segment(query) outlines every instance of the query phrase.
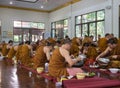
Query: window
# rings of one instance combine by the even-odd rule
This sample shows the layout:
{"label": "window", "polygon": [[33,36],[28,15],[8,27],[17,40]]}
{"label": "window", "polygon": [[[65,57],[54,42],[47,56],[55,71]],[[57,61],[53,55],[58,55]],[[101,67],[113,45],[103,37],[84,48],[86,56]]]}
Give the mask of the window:
{"label": "window", "polygon": [[40,22],[32,22],[18,21],[14,21],[14,31],[13,29],[14,39],[13,37],[14,41],[15,42],[19,42],[28,40],[34,42],[35,42],[39,39],[43,38],[43,34],[45,29],[45,24]]}
{"label": "window", "polygon": [[67,35],[68,35],[68,19],[64,19],[66,20],[61,20],[56,22],[52,22],[51,25],[52,29],[51,27],[51,35],[54,39],[54,37],[63,38]]}
{"label": "window", "polygon": [[86,34],[88,36],[93,35],[95,37],[94,40],[97,40],[97,36],[100,34],[102,36],[104,36],[104,30],[105,16],[105,11],[103,10],[99,10],[101,11],[97,11],[85,14],[78,16],[75,17],[75,33],[76,37],[84,37]]}

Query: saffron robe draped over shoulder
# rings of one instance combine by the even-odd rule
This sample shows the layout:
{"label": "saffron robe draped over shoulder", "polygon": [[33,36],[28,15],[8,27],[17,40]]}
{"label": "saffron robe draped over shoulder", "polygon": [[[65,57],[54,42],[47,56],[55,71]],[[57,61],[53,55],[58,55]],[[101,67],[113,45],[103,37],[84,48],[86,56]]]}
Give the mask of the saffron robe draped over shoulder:
{"label": "saffron robe draped over shoulder", "polygon": [[15,55],[16,51],[15,52],[14,47],[13,47],[9,50],[8,55],[8,59],[12,59]]}
{"label": "saffron robe draped over shoulder", "polygon": [[39,47],[35,53],[35,55],[33,59],[34,66],[35,70],[37,67],[44,67],[45,63],[47,62],[47,58],[46,55],[43,50],[45,46],[39,46]]}
{"label": "saffron robe draped over shoulder", "polygon": [[60,54],[59,48],[54,50],[51,58],[49,64],[49,74],[54,77],[68,76],[67,68],[67,64],[64,57]]}
{"label": "saffron robe draped over shoulder", "polygon": [[21,63],[27,66],[30,66],[32,64],[31,61],[32,63],[31,58],[31,49],[29,49],[29,47],[25,44],[23,45],[22,45],[20,57],[21,61]]}

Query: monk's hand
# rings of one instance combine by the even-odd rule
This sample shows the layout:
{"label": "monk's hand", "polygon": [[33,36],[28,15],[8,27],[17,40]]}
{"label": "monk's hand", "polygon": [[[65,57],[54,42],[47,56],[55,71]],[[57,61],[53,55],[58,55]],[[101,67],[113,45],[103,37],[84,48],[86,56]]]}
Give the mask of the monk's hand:
{"label": "monk's hand", "polygon": [[96,59],[96,61],[98,61],[100,57],[98,56]]}
{"label": "monk's hand", "polygon": [[110,56],[114,59],[118,59],[116,58],[119,56],[115,55]]}

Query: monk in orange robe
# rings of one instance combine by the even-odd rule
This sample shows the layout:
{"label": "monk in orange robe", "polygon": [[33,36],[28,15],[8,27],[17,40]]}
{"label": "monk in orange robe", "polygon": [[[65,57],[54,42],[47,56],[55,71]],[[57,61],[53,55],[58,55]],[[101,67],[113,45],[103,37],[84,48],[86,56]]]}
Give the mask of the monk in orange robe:
{"label": "monk in orange robe", "polygon": [[72,42],[68,41],[64,41],[64,43],[61,47],[54,50],[49,63],[49,73],[51,76],[59,78],[63,76],[68,76],[69,75],[67,71],[68,65],[70,66],[70,67],[82,59],[78,58],[76,59],[72,59],[69,53],[70,47],[71,49],[71,44],[70,43]]}
{"label": "monk in orange robe", "polygon": [[15,52],[14,47],[12,47],[9,51],[7,57],[9,58],[7,59],[11,59],[15,56],[16,50]]}
{"label": "monk in orange robe", "polygon": [[50,57],[50,52],[52,49],[52,44],[48,42],[47,42],[46,46],[44,45],[38,46],[40,47],[36,50],[35,55],[33,59],[33,64],[34,64],[33,68],[36,69],[39,67],[43,67],[44,68],[46,62],[49,61]]}
{"label": "monk in orange robe", "polygon": [[21,63],[25,65],[26,66],[32,66],[32,62],[31,58],[32,54],[32,47],[30,46],[30,42],[28,41],[26,41],[25,44],[22,45],[20,57]]}
{"label": "monk in orange robe", "polygon": [[100,38],[98,41],[98,44],[99,52],[103,52],[107,47],[107,40],[111,39],[110,38],[110,34],[107,33],[104,38]]}
{"label": "monk in orange robe", "polygon": [[117,67],[119,68],[120,66],[119,62],[120,64],[120,44],[118,42],[117,38],[112,38],[108,40],[108,46],[105,51],[101,53],[101,54],[97,56],[96,60],[99,61],[99,58],[104,57],[108,57],[110,60],[110,64],[109,62],[108,67],[114,67],[112,68]]}
{"label": "monk in orange robe", "polygon": [[79,55],[80,47],[79,49],[80,45],[80,41],[79,38],[76,37],[72,39],[72,43],[70,51],[70,54],[74,56],[75,57]]}

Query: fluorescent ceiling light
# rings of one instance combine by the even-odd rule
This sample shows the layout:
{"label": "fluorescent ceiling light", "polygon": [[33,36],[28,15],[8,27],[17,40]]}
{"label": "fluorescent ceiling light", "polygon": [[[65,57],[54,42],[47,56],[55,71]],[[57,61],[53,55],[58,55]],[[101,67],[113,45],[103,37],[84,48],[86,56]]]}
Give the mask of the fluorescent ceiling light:
{"label": "fluorescent ceiling light", "polygon": [[11,4],[12,6],[13,2],[11,0],[9,4]]}
{"label": "fluorescent ceiling light", "polygon": [[16,0],[18,1],[29,2],[34,3],[38,1],[39,0]]}

